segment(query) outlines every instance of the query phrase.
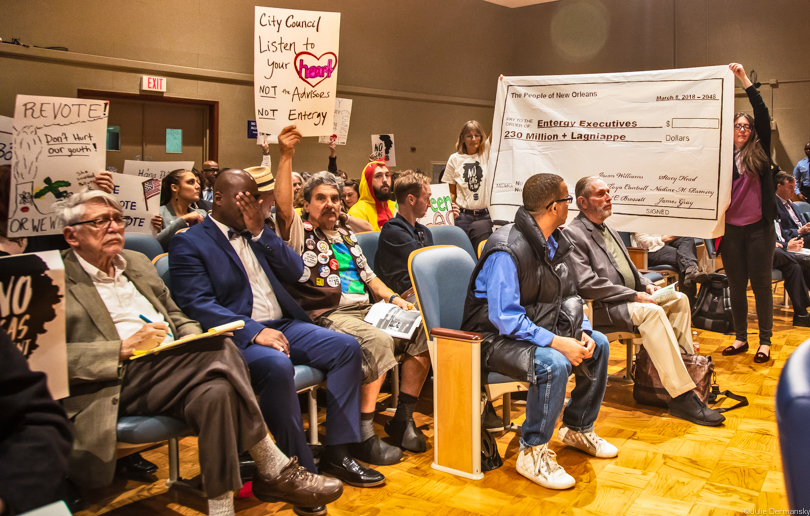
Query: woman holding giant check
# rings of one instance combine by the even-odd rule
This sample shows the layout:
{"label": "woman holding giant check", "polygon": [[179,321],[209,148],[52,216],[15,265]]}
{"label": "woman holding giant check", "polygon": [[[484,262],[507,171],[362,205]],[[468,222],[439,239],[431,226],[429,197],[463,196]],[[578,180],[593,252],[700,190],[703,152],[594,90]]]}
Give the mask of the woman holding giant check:
{"label": "woman holding giant check", "polygon": [[772,263],[775,246],[775,230],[774,221],[776,217],[775,190],[770,158],[770,123],[769,112],[759,93],[748,77],[742,65],[733,62],[728,66],[740,81],[748,96],[754,115],[739,112],[734,118],[734,159],[731,201],[725,213],[725,232],[721,246],[724,267],[728,278],[736,339],[732,345],[724,349],[722,354],[727,356],[746,352],[749,348],[747,341],[747,298],[746,291],[749,278],[754,292],[759,330],[759,348],[754,359],[757,364],[769,361],[773,320],[771,282]]}

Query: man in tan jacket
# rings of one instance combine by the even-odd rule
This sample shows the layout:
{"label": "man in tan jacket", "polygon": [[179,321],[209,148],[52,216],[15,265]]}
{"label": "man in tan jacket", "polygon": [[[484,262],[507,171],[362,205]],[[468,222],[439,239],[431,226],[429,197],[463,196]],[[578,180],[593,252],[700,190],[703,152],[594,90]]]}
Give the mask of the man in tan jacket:
{"label": "man in tan jacket", "polygon": [[120,416],[165,414],[186,422],[198,437],[200,465],[211,514],[233,515],[233,491],[241,487],[238,454],[248,449],[256,462],[259,475],[253,478],[253,492],[261,501],[292,503],[299,514],[325,514],[324,505],[338,498],[342,492],[341,482],[308,473],[294,459],[288,459],[271,440],[252,391],[245,362],[230,339],[223,337],[209,338],[157,354],[129,361],[136,351],[149,349],[183,336],[202,332],[199,324],[185,316],[173,301],[149,260],[139,252],[123,251],[125,219],[118,201],[108,193],[85,190],[53,205],[64,228],[64,236],[71,249],[64,252],[66,284],[66,332],[71,396],[62,401],[67,414],[75,423],[75,444],[71,455],[70,478],[84,487],[99,487],[111,482],[115,467],[116,425]]}

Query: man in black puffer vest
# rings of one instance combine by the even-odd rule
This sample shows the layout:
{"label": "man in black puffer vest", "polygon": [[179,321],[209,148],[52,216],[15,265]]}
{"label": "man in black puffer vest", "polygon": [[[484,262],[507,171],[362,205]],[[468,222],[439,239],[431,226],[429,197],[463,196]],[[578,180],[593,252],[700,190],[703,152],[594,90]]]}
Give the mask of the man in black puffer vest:
{"label": "man in black puffer vest", "polygon": [[[521,429],[521,450],[517,462],[518,473],[543,486],[554,490],[573,487],[575,480],[555,461],[555,454],[548,447],[558,415],[563,411],[563,425],[557,437],[564,443],[601,458],[616,457],[617,449],[593,431],[606,387],[609,344],[604,335],[591,329],[590,323],[583,313],[583,301],[577,294],[575,281],[566,262],[572,246],[557,228],[565,222],[572,198],[562,177],[552,174],[537,174],[528,179],[523,190],[523,205],[515,214],[515,222],[496,231],[488,240],[471,280],[466,300],[462,330],[483,333],[482,364],[486,368],[530,383],[526,407],[526,419]],[[567,381],[572,370],[576,376],[576,384],[567,407],[563,409]]]}

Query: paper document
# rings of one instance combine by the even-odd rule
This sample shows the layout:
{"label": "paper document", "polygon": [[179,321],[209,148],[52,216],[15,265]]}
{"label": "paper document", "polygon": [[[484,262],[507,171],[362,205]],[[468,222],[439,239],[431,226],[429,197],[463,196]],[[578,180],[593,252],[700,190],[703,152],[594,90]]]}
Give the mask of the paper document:
{"label": "paper document", "polygon": [[136,350],[130,360],[149,355],[154,354],[174,348],[195,340],[207,338],[219,335],[228,332],[238,330],[244,327],[244,321],[237,321],[211,328],[205,333],[194,335],[189,335],[173,341],[148,350]]}
{"label": "paper document", "polygon": [[675,299],[676,299],[677,295],[676,286],[679,282],[676,282],[668,286],[655,291],[652,295],[653,300],[659,304],[663,304]]}
{"label": "paper document", "polygon": [[421,322],[422,318],[420,312],[415,310],[410,310],[406,311],[393,304],[387,303],[380,301],[371,307],[364,320],[387,333],[395,338],[410,339],[414,332]]}

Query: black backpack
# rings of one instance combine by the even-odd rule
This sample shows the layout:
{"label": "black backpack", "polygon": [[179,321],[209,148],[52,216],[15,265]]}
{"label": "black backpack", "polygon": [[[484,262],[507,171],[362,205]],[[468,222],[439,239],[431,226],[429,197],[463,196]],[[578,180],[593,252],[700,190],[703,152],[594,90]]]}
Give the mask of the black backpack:
{"label": "black backpack", "polygon": [[702,283],[692,313],[692,325],[705,330],[727,334],[733,333],[733,320],[728,282],[726,275],[721,273],[709,274],[708,280]]}

